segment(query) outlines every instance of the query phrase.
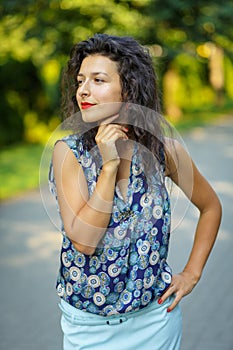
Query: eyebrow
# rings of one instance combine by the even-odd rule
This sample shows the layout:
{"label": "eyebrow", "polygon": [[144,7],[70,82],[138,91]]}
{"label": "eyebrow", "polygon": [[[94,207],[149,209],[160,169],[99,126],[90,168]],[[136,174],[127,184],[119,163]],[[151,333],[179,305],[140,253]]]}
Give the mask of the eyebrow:
{"label": "eyebrow", "polygon": [[[109,76],[107,73],[103,72],[99,71],[101,72],[94,72],[90,74],[94,76],[97,75],[102,74],[108,76]],[[82,73],[78,73],[77,77],[78,76],[86,76]]]}

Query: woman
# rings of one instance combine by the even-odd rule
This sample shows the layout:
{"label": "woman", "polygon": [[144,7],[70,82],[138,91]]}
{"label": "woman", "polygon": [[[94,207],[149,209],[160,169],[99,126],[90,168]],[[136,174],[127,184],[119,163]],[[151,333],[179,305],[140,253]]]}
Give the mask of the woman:
{"label": "woman", "polygon": [[[75,120],[78,131],[55,144],[50,177],[52,189],[57,197],[62,223],[63,239],[60,271],[57,283],[58,294],[61,298],[62,328],[64,335],[64,349],[125,349],[179,350],[181,337],[181,315],[179,301],[192,290],[199,280],[208,257],[215,241],[221,218],[221,205],[214,191],[198,170],[181,144],[164,136],[162,125],[167,123],[160,117],[159,99],[156,85],[157,81],[149,53],[132,38],[99,34],[74,46],[63,81],[63,106],[67,117],[79,112]],[[166,261],[170,234],[170,200],[165,184],[166,176],[178,185],[200,212],[191,254],[181,274],[174,275]]]}

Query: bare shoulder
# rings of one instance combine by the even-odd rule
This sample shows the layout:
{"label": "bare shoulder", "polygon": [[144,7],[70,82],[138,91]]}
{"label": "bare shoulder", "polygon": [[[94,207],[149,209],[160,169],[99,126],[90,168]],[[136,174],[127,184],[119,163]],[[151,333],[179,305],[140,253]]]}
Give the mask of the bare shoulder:
{"label": "bare shoulder", "polygon": [[76,178],[77,174],[80,173],[81,167],[74,153],[64,140],[60,140],[58,141],[57,141],[54,147],[52,159],[53,169],[54,167],[54,173],[56,180],[57,180],[62,177],[65,182],[65,183],[72,178]]}
{"label": "bare shoulder", "polygon": [[57,158],[62,157],[68,153],[70,152],[73,153],[67,144],[64,140],[59,140],[55,143],[53,151],[53,159]]}
{"label": "bare shoulder", "polygon": [[68,161],[68,160],[72,161],[76,164],[78,165],[79,164],[74,154],[70,148],[65,141],[61,140],[60,140],[56,142],[56,143],[53,150],[53,165],[55,165],[59,163],[64,161],[64,160]]}
{"label": "bare shoulder", "polygon": [[181,153],[187,153],[184,146],[177,140],[173,138],[165,137],[164,140],[165,151],[168,153],[168,157],[169,155],[171,156],[175,154],[178,155]]}
{"label": "bare shoulder", "polygon": [[64,208],[64,204],[61,200],[65,199],[65,202],[69,203],[72,207],[77,208],[76,201],[77,198],[82,197],[79,202],[80,203],[88,198],[88,194],[87,183],[82,167],[73,151],[69,146],[64,140],[60,140],[55,143],[52,160],[54,171],[54,175],[56,183],[58,195],[62,208]]}
{"label": "bare shoulder", "polygon": [[177,173],[182,164],[186,163],[186,164],[191,162],[191,159],[187,151],[183,145],[178,141],[175,139],[166,137],[164,140],[165,155],[166,163],[166,176],[170,176],[172,173],[173,175]]}

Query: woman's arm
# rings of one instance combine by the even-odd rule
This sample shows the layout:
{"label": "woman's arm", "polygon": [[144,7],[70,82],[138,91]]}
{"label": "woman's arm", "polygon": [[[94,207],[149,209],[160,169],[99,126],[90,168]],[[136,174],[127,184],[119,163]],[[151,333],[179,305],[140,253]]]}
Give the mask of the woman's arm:
{"label": "woman's arm", "polygon": [[65,231],[67,235],[72,241],[75,247],[80,251],[89,255],[93,254],[98,243],[105,232],[109,222],[112,210],[112,204],[118,167],[120,162],[115,145],[116,140],[120,138],[127,139],[124,127],[115,125],[104,125],[100,126],[96,137],[97,146],[98,144],[103,160],[103,166],[97,182],[96,187],[91,197],[89,198],[87,183],[82,168],[79,164],[73,153],[64,142],[59,142],[54,146],[53,161],[54,173],[58,197],[58,201]]}
{"label": "woman's arm", "polygon": [[169,173],[168,175],[182,190],[190,200],[198,209],[200,214],[196,229],[195,236],[191,252],[187,263],[183,271],[179,274],[173,276],[171,285],[166,291],[159,301],[161,303],[169,296],[175,292],[175,299],[169,308],[169,312],[178,304],[182,297],[190,293],[201,277],[203,270],[213,246],[216,238],[221,220],[221,204],[215,192],[205,178],[200,173],[191,158],[182,146],[176,141],[170,141],[168,140],[166,144],[167,152],[167,168]]}

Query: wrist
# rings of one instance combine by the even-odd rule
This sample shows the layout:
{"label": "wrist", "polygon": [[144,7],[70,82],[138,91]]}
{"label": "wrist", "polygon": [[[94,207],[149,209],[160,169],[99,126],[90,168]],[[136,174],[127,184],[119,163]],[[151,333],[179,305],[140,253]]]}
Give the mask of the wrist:
{"label": "wrist", "polygon": [[192,281],[194,285],[196,285],[200,279],[201,278],[201,274],[195,271],[187,270],[189,269],[184,269],[182,273],[180,274],[186,275],[190,276],[189,277]]}
{"label": "wrist", "polygon": [[120,162],[121,161],[117,159],[115,160],[111,160],[104,163],[102,168],[102,172],[103,172],[112,176],[116,176]]}

